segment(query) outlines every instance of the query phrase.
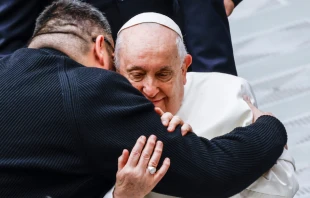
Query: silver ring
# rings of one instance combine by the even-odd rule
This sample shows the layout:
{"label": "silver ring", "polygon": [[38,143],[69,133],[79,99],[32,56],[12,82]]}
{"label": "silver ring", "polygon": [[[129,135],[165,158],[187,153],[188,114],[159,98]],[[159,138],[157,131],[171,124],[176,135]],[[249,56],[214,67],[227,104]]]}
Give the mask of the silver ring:
{"label": "silver ring", "polygon": [[156,173],[156,168],[152,166],[148,166],[148,168],[147,168],[150,173],[151,175],[152,173],[152,175]]}

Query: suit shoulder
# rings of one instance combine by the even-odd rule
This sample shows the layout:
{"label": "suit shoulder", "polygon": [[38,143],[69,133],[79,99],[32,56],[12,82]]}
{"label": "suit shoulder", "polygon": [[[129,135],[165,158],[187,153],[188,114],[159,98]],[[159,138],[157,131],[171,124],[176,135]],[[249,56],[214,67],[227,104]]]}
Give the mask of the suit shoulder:
{"label": "suit shoulder", "polygon": [[72,71],[67,71],[69,74],[72,73],[72,76],[77,80],[78,84],[83,86],[90,87],[88,86],[94,87],[111,86],[115,86],[123,84],[123,85],[128,84],[126,85],[130,84],[126,78],[115,72],[99,68],[80,66],[82,67],[76,67],[72,68]]}

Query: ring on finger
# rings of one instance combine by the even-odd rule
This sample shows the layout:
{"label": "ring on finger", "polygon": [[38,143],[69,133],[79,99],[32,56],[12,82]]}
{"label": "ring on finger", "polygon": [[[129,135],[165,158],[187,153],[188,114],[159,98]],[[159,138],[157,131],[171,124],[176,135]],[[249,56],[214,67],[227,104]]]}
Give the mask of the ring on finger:
{"label": "ring on finger", "polygon": [[150,174],[152,174],[152,175],[156,173],[156,168],[152,166],[148,166],[148,168],[147,168]]}

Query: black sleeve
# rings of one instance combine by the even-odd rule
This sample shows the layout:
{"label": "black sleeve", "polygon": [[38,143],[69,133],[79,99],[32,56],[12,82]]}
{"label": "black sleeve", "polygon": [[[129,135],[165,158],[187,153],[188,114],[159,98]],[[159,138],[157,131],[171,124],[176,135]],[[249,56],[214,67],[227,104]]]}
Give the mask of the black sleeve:
{"label": "black sleeve", "polygon": [[[195,72],[216,72],[225,73],[237,76],[237,72],[234,57],[228,18],[224,6],[223,0],[179,0],[180,9],[179,9],[177,18],[181,18],[181,26],[184,37],[185,44],[188,51],[193,57],[193,61],[189,69]],[[194,15],[196,19],[192,19]]]}
{"label": "black sleeve", "polygon": [[154,106],[123,77],[113,72],[92,68],[81,68],[69,77],[71,89],[74,89],[73,104],[76,110],[75,117],[83,147],[86,151],[89,160],[95,173],[104,176],[107,180],[114,181],[117,168],[117,159],[125,148],[130,150],[141,135],[149,136],[154,133],[164,144],[163,158],[168,156],[171,160],[171,166],[166,176],[157,186],[154,191],[170,195],[185,197],[228,197],[244,189],[272,167],[282,152],[287,140],[286,130],[282,124],[275,118],[268,116],[264,116],[258,119],[256,123],[244,128],[237,128],[230,133],[220,137],[215,138],[210,141],[204,138],[199,137],[192,133],[182,137],[179,127],[174,133],[168,133],[166,129],[161,123],[160,118],[154,111]]}

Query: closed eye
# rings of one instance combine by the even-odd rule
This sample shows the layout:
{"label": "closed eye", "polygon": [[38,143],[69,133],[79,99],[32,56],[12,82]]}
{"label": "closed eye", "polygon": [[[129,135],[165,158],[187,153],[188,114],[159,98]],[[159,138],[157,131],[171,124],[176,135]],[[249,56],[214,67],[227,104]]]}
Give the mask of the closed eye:
{"label": "closed eye", "polygon": [[129,74],[129,78],[133,81],[138,82],[142,80],[143,80],[143,79],[145,75],[145,73],[139,72],[130,72]]}
{"label": "closed eye", "polygon": [[162,71],[158,73],[157,72],[156,76],[159,80],[164,81],[169,81],[173,76],[173,72],[171,71]]}

